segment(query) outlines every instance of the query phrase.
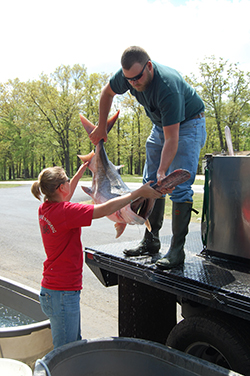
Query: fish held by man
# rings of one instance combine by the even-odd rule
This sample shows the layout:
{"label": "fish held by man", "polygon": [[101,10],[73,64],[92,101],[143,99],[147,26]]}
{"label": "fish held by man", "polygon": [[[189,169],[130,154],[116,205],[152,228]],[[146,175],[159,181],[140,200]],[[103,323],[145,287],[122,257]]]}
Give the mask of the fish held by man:
{"label": "fish held by man", "polygon": [[[123,181],[119,173],[119,167],[114,166],[112,162],[108,158],[104,146],[104,141],[102,140],[96,145],[95,152],[92,152],[85,156],[77,156],[84,162],[89,161],[88,167],[92,172],[92,187],[90,188],[82,186],[84,192],[91,196],[95,204],[99,204],[117,196],[123,195],[131,191]],[[153,199],[142,199],[142,202],[134,205],[133,210],[131,208],[131,204],[129,204],[120,210],[107,217],[115,222],[116,234],[117,239],[123,232],[127,224],[142,224],[146,223],[150,231],[150,226],[147,220],[153,208],[155,200]],[[80,114],[80,118],[83,125],[89,135],[95,127],[90,121]],[[107,132],[110,131],[118,117],[119,111],[108,120],[108,125]]]}
{"label": "fish held by man", "polygon": [[[104,147],[104,141],[102,140],[96,145],[95,152],[93,151],[87,155],[77,155],[84,162],[89,161],[88,167],[92,173],[92,187],[90,188],[82,186],[83,191],[87,194],[92,197],[94,203],[99,204],[105,202],[110,199],[127,193],[131,191],[123,181],[119,173],[119,168],[122,166],[117,167],[109,160]],[[115,222],[116,234],[117,239],[124,231],[127,224],[133,225],[137,224],[141,225],[145,224],[150,232],[152,230],[148,219],[153,209],[155,203],[155,199],[139,198],[108,217],[111,220]],[[173,188],[176,180],[172,178],[182,182],[188,179],[191,176],[187,170],[174,171],[175,175],[171,178],[172,173],[164,179],[162,181],[160,185],[154,185],[153,187],[159,191],[160,191],[166,188]],[[80,118],[83,125],[89,135],[94,130],[95,126],[87,119],[80,114]],[[108,119],[108,123],[107,132],[109,132],[112,128],[119,115],[119,111]]]}

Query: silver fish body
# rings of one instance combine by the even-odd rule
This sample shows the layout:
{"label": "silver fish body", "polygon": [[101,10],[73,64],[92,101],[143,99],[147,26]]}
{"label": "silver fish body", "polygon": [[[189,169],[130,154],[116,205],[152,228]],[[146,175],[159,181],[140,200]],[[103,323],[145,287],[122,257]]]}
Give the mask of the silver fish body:
{"label": "silver fish body", "polygon": [[[92,172],[92,187],[90,188],[82,186],[82,188],[88,195],[92,197],[94,203],[99,204],[107,201],[115,197],[123,195],[131,191],[123,181],[119,173],[119,167],[116,167],[108,158],[104,146],[104,142],[102,139],[97,145],[95,149],[95,153],[91,153],[87,156],[78,156],[83,161],[89,160],[89,168]],[[135,200],[133,203],[127,205],[118,211],[107,217],[111,220],[115,222],[116,234],[117,239],[123,232],[127,224],[133,225],[137,224],[142,225],[146,222],[147,227],[150,229],[149,223],[147,220],[154,207],[155,199],[149,199],[141,198],[140,201]],[[80,116],[82,123],[88,134],[91,133],[95,126],[82,116]],[[109,119],[108,124],[108,131],[111,129],[117,118],[119,113],[119,112]]]}
{"label": "silver fish body", "polygon": [[[107,201],[115,197],[123,195],[131,191],[123,181],[119,173],[119,167],[114,166],[109,160],[104,147],[104,141],[102,140],[96,145],[95,153],[92,152],[86,156],[78,156],[83,162],[90,161],[88,166],[92,173],[92,188],[82,187],[82,189],[91,197],[96,205]],[[136,224],[141,225],[145,224],[150,232],[152,230],[148,219],[153,209],[155,203],[155,199],[149,199],[140,197],[108,217],[111,220],[115,222],[115,227],[117,232],[116,237],[117,239],[123,232],[127,224],[134,225]],[[156,184],[152,187],[160,192],[164,189],[171,189],[189,179],[190,175],[189,171],[181,169],[178,169],[173,172],[164,178],[159,185]],[[89,135],[92,131],[96,127],[80,114],[81,122]],[[109,132],[116,120],[119,114],[119,111],[109,119],[107,130]]]}

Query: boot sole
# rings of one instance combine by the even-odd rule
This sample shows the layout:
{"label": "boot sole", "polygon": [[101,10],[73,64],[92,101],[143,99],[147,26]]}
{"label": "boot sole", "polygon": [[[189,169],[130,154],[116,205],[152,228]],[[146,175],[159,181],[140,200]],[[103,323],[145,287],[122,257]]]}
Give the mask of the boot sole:
{"label": "boot sole", "polygon": [[131,257],[136,256],[150,255],[154,255],[160,252],[159,251],[159,250],[154,252],[146,251],[138,252],[134,253],[124,250],[123,253],[127,256]]}
{"label": "boot sole", "polygon": [[167,265],[168,264],[163,264],[156,262],[155,266],[156,265],[159,268],[163,270],[166,270],[174,268],[178,266],[180,266],[184,264],[184,260],[180,262],[175,264],[171,264]]}

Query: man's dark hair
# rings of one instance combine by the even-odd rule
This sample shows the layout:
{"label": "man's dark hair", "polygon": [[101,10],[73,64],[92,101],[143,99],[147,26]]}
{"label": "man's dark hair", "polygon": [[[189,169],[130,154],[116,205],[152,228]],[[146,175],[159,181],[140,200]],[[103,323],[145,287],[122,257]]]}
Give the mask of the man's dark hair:
{"label": "man's dark hair", "polygon": [[132,47],[128,47],[123,53],[121,59],[121,63],[122,67],[126,70],[129,70],[135,63],[139,63],[142,65],[144,65],[150,58],[148,54],[143,48],[136,46],[130,46]]}

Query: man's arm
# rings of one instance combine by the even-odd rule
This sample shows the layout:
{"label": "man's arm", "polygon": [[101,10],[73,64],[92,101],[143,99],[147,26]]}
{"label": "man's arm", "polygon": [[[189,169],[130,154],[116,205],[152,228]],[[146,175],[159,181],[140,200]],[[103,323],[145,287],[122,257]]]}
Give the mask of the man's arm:
{"label": "man's arm", "polygon": [[172,125],[163,127],[164,138],[165,138],[164,144],[162,150],[160,164],[157,173],[157,182],[159,183],[164,177],[177,152],[178,147],[179,135],[179,131],[180,123],[177,123]]}
{"label": "man's arm", "polygon": [[107,139],[107,121],[113,100],[113,98],[116,94],[111,88],[109,82],[103,89],[101,93],[99,104],[99,122],[97,127],[90,133],[89,137],[91,142],[95,145],[97,145],[100,140],[103,139],[106,143]]}

